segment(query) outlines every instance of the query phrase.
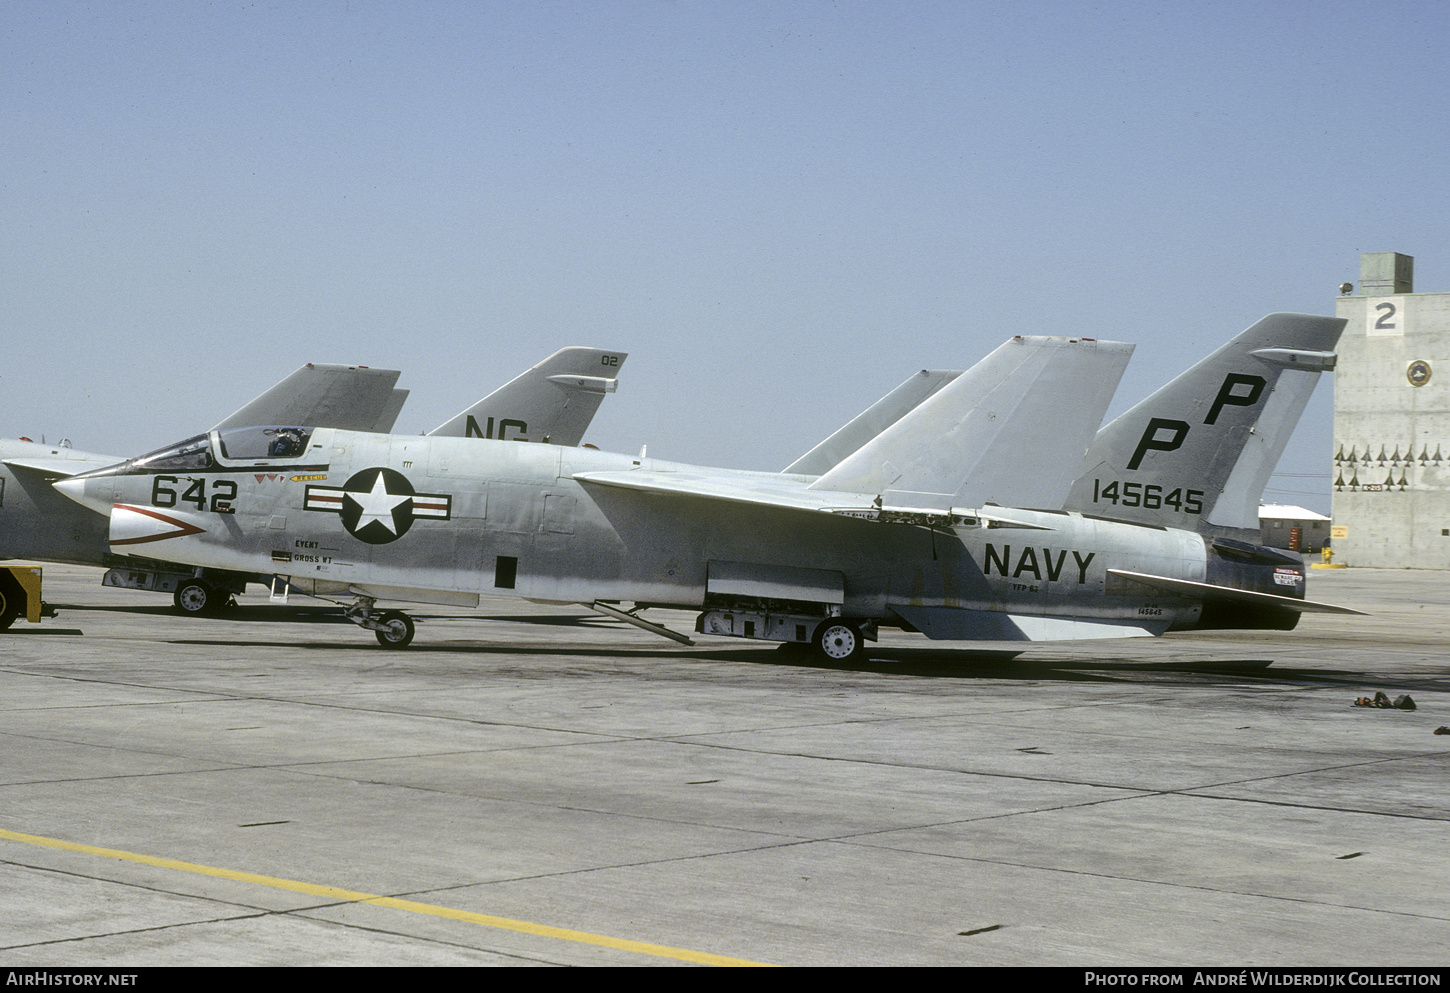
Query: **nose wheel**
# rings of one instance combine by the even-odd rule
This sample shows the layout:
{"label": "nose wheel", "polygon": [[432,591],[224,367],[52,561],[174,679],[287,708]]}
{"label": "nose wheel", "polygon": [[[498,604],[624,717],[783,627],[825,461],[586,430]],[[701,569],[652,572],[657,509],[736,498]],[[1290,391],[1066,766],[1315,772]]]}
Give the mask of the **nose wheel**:
{"label": "nose wheel", "polygon": [[415,624],[411,617],[400,611],[395,610],[380,612],[374,610],[375,602],[373,598],[363,597],[345,610],[344,616],[353,623],[373,631],[380,645],[389,649],[403,649],[412,642],[415,632]]}
{"label": "nose wheel", "polygon": [[399,611],[387,611],[377,618],[377,622],[380,626],[374,630],[380,646],[391,649],[400,649],[410,645],[415,633],[415,624],[409,616]]}

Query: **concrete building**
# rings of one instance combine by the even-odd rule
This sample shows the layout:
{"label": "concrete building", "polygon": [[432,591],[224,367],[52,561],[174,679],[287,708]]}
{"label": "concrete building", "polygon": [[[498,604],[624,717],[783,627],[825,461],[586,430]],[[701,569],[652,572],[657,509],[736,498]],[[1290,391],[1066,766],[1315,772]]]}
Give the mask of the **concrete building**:
{"label": "concrete building", "polygon": [[1359,292],[1339,297],[1335,313],[1349,321],[1337,351],[1333,466],[1332,545],[1336,562],[1351,566],[1450,569],[1450,293],[1414,293],[1412,257],[1396,253],[1362,254]]}

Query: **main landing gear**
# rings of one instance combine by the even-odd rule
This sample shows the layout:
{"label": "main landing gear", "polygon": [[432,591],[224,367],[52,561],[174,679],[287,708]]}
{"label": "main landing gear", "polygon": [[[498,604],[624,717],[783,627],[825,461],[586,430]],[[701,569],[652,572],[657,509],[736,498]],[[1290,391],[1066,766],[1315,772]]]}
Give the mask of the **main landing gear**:
{"label": "main landing gear", "polygon": [[875,620],[845,618],[838,615],[828,615],[771,611],[768,604],[746,604],[739,607],[712,607],[696,617],[696,631],[705,634],[778,642],[811,650],[817,660],[827,663],[855,664],[865,660],[865,641],[876,639],[877,629]]}
{"label": "main landing gear", "polygon": [[838,618],[828,618],[817,627],[813,642],[815,651],[824,659],[835,662],[853,663],[861,661],[865,655],[862,633],[855,625]]}
{"label": "main landing gear", "polygon": [[174,594],[174,604],[181,613],[188,616],[214,615],[235,604],[231,591],[217,589],[210,584],[200,579],[189,579],[179,585]]}
{"label": "main landing gear", "polygon": [[346,618],[359,626],[372,630],[381,646],[390,649],[401,649],[407,647],[413,640],[415,633],[415,622],[405,613],[394,610],[375,612],[375,598],[362,597],[345,611]]}

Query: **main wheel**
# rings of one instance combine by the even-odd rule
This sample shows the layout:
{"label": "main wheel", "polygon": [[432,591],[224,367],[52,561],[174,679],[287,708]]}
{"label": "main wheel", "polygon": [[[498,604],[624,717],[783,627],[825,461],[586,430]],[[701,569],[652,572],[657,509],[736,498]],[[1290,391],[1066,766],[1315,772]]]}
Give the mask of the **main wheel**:
{"label": "main wheel", "polygon": [[860,631],[854,625],[839,619],[831,618],[821,623],[815,632],[814,641],[815,650],[827,660],[835,662],[857,662],[864,657],[863,641]]}
{"label": "main wheel", "polygon": [[385,648],[400,649],[410,645],[415,633],[415,624],[409,616],[399,611],[389,611],[380,616],[379,621],[385,627],[374,631],[378,641]]}
{"label": "main wheel", "polygon": [[198,579],[184,581],[177,589],[174,595],[174,604],[181,613],[190,616],[199,616],[214,612],[219,608],[222,596],[208,584]]}

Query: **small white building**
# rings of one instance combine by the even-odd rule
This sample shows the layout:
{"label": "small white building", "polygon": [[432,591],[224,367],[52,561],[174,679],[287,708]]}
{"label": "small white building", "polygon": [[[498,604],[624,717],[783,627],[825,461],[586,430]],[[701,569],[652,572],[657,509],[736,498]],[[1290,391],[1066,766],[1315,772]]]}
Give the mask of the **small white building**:
{"label": "small white building", "polygon": [[1267,504],[1260,507],[1259,514],[1261,531],[1260,542],[1266,546],[1308,552],[1319,552],[1330,536],[1330,517],[1293,505]]}

